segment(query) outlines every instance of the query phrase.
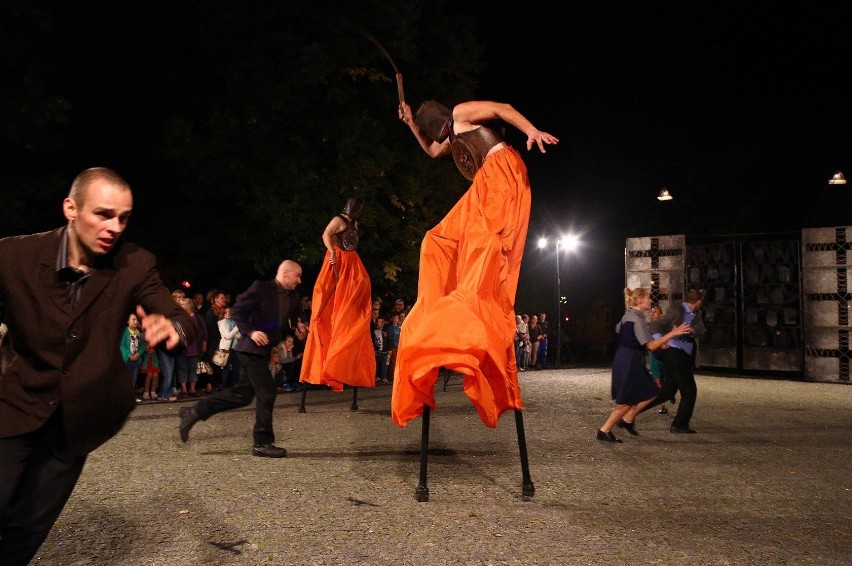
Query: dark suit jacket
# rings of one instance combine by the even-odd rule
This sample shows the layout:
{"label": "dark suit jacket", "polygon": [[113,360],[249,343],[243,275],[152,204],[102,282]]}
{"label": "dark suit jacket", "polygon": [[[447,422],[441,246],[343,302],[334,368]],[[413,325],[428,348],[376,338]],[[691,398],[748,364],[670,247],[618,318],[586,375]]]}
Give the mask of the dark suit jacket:
{"label": "dark suit jacket", "polygon": [[[237,352],[259,355],[269,356],[271,348],[276,346],[301,314],[299,295],[295,290],[289,293],[290,307],[288,320],[281,325],[279,319],[279,286],[276,281],[254,281],[246,291],[237,296],[235,303],[232,308],[232,318],[239,328],[241,337],[234,348]],[[264,347],[259,347],[251,340],[250,336],[253,331],[263,331],[269,338],[269,344]]]}
{"label": "dark suit jacket", "polygon": [[195,340],[194,327],[186,313],[176,303],[160,280],[152,254],[130,243],[121,243],[109,255],[101,257],[83,287],[78,303],[72,308],[66,299],[66,285],[57,277],[56,264],[63,228],[49,232],[0,240],[0,320],[7,323],[9,331],[0,351],[0,438],[19,435],[38,429],[61,406],[67,441],[72,452],[84,456],[117,433],[136,404],[134,392],[119,350],[120,340],[129,315],[140,303],[148,313],[160,313],[182,324],[189,341]]}

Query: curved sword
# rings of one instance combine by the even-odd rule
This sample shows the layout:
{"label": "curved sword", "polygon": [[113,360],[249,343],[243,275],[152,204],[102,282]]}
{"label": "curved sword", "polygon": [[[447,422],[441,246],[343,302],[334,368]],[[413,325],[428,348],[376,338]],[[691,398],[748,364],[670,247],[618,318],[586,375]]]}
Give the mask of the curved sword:
{"label": "curved sword", "polygon": [[387,58],[395,72],[395,76],[397,87],[399,101],[401,105],[405,101],[402,75],[396,65],[386,48],[371,34],[359,26],[349,21],[341,21],[340,24],[363,37],[369,41]]}

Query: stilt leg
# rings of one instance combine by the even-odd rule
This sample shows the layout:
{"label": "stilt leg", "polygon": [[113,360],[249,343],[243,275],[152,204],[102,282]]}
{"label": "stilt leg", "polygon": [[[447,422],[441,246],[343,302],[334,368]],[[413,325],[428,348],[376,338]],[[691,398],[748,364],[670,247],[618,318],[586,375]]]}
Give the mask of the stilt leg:
{"label": "stilt leg", "polygon": [[531,497],[535,494],[535,489],[530,475],[525,437],[522,414],[521,410],[515,409],[515,416],[518,438],[522,471],[522,493],[524,497]]}
{"label": "stilt leg", "polygon": [[427,462],[428,450],[430,406],[424,405],[422,417],[421,452],[420,471],[419,484],[416,490],[416,498],[418,502],[428,502],[429,496],[429,491],[427,485]]}
{"label": "stilt leg", "polygon": [[351,411],[357,411],[358,409],[357,401],[358,387],[353,387],[353,396],[352,400]]}
{"label": "stilt leg", "polygon": [[309,385],[306,381],[303,386],[300,405],[298,411],[300,413],[306,413],[305,405],[307,390]]}

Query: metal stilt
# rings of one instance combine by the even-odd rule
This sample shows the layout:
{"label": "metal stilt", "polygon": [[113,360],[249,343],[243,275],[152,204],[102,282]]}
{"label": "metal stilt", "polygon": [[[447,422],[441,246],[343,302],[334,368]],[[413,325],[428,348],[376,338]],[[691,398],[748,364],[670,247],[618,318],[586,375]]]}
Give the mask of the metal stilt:
{"label": "metal stilt", "polygon": [[307,390],[309,385],[306,381],[303,386],[300,405],[298,411],[300,413],[306,413],[305,405]]}
{"label": "metal stilt", "polygon": [[535,489],[530,475],[523,422],[522,413],[519,409],[515,409],[515,416],[520,454],[522,473],[522,493],[524,497],[531,497],[535,494]]}
{"label": "metal stilt", "polygon": [[418,502],[427,502],[429,498],[429,490],[427,486],[427,463],[429,435],[429,426],[430,408],[428,405],[424,405],[422,420],[421,447],[420,475],[419,480],[419,484],[416,490],[416,498]]}
{"label": "metal stilt", "polygon": [[353,387],[353,391],[352,404],[350,410],[353,411],[357,411],[358,409],[357,401],[358,387]]}

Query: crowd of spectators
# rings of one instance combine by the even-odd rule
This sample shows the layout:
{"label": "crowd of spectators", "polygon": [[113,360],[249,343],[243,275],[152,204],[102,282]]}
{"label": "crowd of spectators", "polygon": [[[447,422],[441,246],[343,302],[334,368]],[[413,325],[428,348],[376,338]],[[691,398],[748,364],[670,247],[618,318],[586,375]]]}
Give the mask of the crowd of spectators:
{"label": "crowd of spectators", "polygon": [[[239,372],[237,356],[228,356],[224,367],[213,362],[216,350],[229,350],[239,337],[239,331],[230,319],[232,296],[216,288],[206,294],[196,293],[188,298],[183,290],[173,291],[173,298],[193,317],[202,340],[196,349],[182,351],[175,356],[161,348],[147,348],[143,337],[134,324],[135,315],[130,314],[124,338],[120,347],[130,375],[136,385],[138,402],[172,402],[225,388],[233,384]],[[376,384],[390,384],[394,378],[401,327],[412,306],[399,297],[386,309],[381,298],[373,298],[370,332],[376,359]],[[513,340],[519,372],[548,369],[548,337],[549,327],[546,313],[516,315],[516,332]],[[269,361],[270,378],[274,380],[279,393],[300,391],[304,385],[299,382],[301,363],[307,339],[307,330],[293,328],[273,350]],[[302,296],[301,300],[308,330],[312,306],[310,297]]]}
{"label": "crowd of spectators", "polygon": [[548,349],[549,345],[548,338],[549,327],[546,317],[546,313],[540,313],[531,315],[525,314],[516,315],[516,331],[514,341],[517,366],[519,371],[548,369]]}
{"label": "crowd of spectators", "polygon": [[[234,355],[216,355],[217,350],[229,352],[239,338],[239,330],[230,318],[231,295],[219,289],[213,289],[205,294],[198,292],[188,296],[181,288],[172,293],[173,298],[192,318],[201,339],[194,347],[173,353],[161,348],[147,347],[134,313],[128,316],[128,324],[119,348],[137,392],[137,402],[175,402],[181,399],[193,398],[228,387],[234,383],[239,373],[238,358]],[[370,332],[376,359],[376,384],[387,384],[393,381],[401,327],[410,309],[402,298],[398,298],[387,308],[383,308],[383,301],[376,297],[373,302]],[[306,385],[299,382],[302,358],[304,354],[312,307],[311,297],[303,296],[300,303],[306,319],[304,330],[294,326],[272,350],[269,361],[270,379],[275,381],[277,391],[283,393],[299,391]],[[224,365],[216,364],[223,359]]]}

